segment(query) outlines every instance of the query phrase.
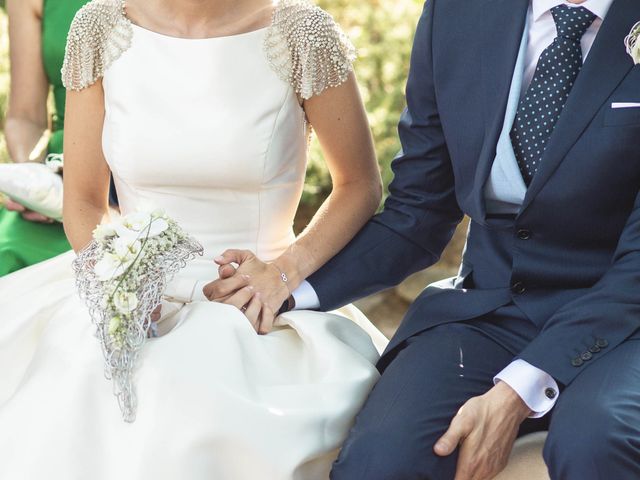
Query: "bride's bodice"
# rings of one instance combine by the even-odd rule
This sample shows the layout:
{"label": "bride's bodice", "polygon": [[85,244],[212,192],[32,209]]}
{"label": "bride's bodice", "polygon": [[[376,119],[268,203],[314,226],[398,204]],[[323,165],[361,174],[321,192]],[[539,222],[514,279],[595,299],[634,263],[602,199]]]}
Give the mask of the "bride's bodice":
{"label": "bride's bodice", "polygon": [[123,213],[155,206],[162,208],[205,246],[207,258],[216,257],[227,247],[250,249],[265,258],[272,258],[288,246],[293,239],[292,224],[303,186],[306,162],[307,138],[303,110],[293,89],[279,78],[268,63],[262,47],[266,29],[230,37],[195,40],[179,39],[162,35],[134,26],[131,46],[105,74],[103,81],[106,112],[103,135],[103,150],[114,176]]}
{"label": "bride's bodice", "polygon": [[69,35],[63,76],[68,89],[81,90],[101,78],[106,102],[102,149],[113,174],[122,212],[161,207],[205,246],[205,257],[188,268],[197,276],[210,278],[216,274],[212,259],[228,248],[250,249],[264,259],[273,259],[294,240],[292,225],[303,187],[307,154],[308,134],[304,111],[299,102],[347,80],[354,49],[328,14],[304,0],[282,0],[275,8],[271,26],[235,36],[202,39],[182,39],[153,32],[130,23],[121,0],[93,0],[76,16]]}

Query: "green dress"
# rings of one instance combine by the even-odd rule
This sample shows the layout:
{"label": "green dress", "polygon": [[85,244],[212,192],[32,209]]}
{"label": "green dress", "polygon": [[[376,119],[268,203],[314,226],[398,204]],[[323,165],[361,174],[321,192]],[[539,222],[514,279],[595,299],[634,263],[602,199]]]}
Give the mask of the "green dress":
{"label": "green dress", "polygon": [[[49,224],[41,224],[24,220],[18,213],[0,209],[0,276],[53,257],[70,249],[61,223]],[[62,84],[61,73],[68,30],[75,14],[88,0],[43,0],[42,31],[42,52],[45,71],[53,91],[54,107],[52,126],[52,134],[49,144],[49,153],[62,153],[64,114],[66,92]]]}

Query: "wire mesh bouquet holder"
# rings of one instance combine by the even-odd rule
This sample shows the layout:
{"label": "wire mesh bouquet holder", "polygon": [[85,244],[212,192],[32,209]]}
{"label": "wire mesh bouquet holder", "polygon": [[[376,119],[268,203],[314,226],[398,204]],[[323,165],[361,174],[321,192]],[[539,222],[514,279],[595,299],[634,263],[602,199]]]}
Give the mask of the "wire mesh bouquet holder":
{"label": "wire mesh bouquet holder", "polygon": [[151,213],[138,212],[127,215],[112,223],[99,225],[93,233],[93,239],[87,247],[80,252],[73,264],[79,294],[88,307],[104,357],[105,377],[112,381],[114,394],[117,399],[124,421],[131,423],[135,421],[137,409],[137,400],[133,378],[140,350],[149,336],[155,336],[155,325],[151,320],[151,314],[160,304],[166,287],[176,273],[197,256],[203,254],[203,248],[197,241],[185,233],[176,222],[161,211],[155,211]]}

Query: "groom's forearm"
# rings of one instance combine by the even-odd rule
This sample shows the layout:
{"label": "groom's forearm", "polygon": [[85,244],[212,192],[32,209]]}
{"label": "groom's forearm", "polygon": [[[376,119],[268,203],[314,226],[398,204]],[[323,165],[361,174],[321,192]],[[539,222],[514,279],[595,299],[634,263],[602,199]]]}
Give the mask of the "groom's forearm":
{"label": "groom's forearm", "polygon": [[585,294],[559,309],[547,322],[539,335],[520,353],[519,357],[553,376],[557,380],[566,386],[583,370],[635,333],[640,327],[640,194],[638,194],[632,211],[623,230],[610,268],[594,286]]}
{"label": "groom's forearm", "polygon": [[377,218],[366,225],[358,235],[346,248],[327,263],[324,267],[309,278],[309,282],[318,296],[321,310],[333,310],[358,299],[396,285],[410,275],[431,265],[438,260],[441,251],[431,252],[412,242],[380,223]]}

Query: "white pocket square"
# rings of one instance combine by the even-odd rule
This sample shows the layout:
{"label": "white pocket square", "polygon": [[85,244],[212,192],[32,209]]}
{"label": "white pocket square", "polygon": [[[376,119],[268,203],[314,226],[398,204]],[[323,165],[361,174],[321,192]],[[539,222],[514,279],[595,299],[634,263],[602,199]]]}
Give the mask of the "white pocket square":
{"label": "white pocket square", "polygon": [[636,108],[640,108],[640,102],[614,102],[611,104],[611,108],[614,109]]}

